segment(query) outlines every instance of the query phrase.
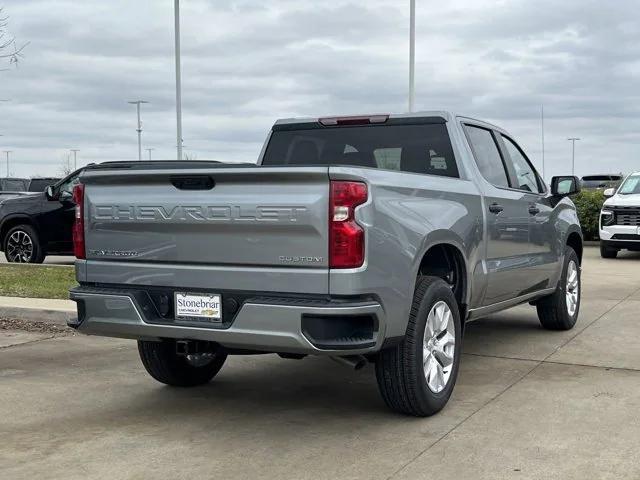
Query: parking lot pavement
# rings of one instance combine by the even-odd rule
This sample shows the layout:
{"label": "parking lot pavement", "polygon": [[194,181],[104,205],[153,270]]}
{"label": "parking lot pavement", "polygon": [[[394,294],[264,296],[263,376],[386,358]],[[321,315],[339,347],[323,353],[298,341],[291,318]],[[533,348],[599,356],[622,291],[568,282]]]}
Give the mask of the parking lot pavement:
{"label": "parking lot pavement", "polygon": [[197,389],[181,390],[164,387],[149,378],[139,363],[134,342],[74,335],[22,337],[0,351],[0,470],[4,478],[18,479],[49,478],[141,478],[414,479],[530,479],[640,478],[640,411],[640,321],[637,314],[640,304],[640,254],[614,260],[601,260],[596,248],[586,250],[583,275],[585,295],[578,326],[571,332],[546,332],[539,327],[533,307],[523,306],[468,325],[459,381],[450,404],[438,415],[425,419],[409,418],[390,413],[379,398],[371,366],[357,373],[326,359],[283,360],[275,355],[232,357],[212,384]]}

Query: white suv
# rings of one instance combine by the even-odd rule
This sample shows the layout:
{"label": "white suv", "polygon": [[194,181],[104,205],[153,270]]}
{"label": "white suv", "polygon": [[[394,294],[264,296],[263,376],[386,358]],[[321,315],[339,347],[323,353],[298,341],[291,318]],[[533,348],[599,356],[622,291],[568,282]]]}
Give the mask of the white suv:
{"label": "white suv", "polygon": [[627,177],[617,190],[610,188],[604,191],[604,196],[608,197],[603,206],[600,216],[600,227],[599,231],[601,256],[605,258],[615,258],[620,249],[640,251],[640,172],[635,172]]}

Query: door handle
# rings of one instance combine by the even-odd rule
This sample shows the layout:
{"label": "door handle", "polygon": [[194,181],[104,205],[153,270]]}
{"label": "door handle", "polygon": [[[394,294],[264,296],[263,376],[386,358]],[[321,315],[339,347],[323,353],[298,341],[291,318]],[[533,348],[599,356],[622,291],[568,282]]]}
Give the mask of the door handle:
{"label": "door handle", "polygon": [[494,203],[489,206],[489,210],[491,213],[498,214],[504,210],[504,208],[500,205],[496,203]]}
{"label": "door handle", "polygon": [[169,179],[175,188],[182,190],[211,190],[215,185],[214,179],[206,175],[200,175],[186,176],[173,176]]}
{"label": "door handle", "polygon": [[528,210],[530,215],[537,215],[540,211],[541,210],[534,205],[530,205]]}

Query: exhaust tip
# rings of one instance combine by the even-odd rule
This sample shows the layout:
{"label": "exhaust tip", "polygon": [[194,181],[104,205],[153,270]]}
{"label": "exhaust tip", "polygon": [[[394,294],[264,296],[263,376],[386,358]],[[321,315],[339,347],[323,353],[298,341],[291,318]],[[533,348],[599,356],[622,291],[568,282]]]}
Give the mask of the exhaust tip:
{"label": "exhaust tip", "polygon": [[368,360],[364,356],[360,355],[351,355],[347,356],[335,356],[329,357],[333,360],[340,364],[354,369],[355,370],[359,370],[366,366]]}

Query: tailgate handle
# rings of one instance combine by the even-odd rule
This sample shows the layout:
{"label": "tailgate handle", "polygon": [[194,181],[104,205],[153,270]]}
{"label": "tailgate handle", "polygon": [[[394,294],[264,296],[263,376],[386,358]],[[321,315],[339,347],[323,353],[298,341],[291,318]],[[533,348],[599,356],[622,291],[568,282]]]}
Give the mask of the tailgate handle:
{"label": "tailgate handle", "polygon": [[170,180],[174,187],[181,190],[211,190],[215,186],[215,182],[213,178],[207,175],[195,175],[191,176],[172,176]]}

